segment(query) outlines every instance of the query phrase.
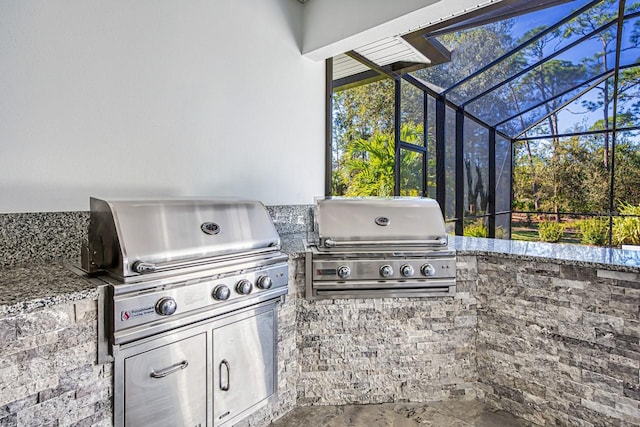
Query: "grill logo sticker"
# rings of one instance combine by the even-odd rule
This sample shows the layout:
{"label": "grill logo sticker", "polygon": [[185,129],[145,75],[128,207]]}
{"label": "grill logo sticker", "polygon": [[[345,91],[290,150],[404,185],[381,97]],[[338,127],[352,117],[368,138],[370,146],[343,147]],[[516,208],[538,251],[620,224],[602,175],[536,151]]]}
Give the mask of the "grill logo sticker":
{"label": "grill logo sticker", "polygon": [[155,313],[155,308],[152,306],[146,307],[125,311],[121,311],[120,318],[121,316],[121,321],[125,321],[150,314]]}
{"label": "grill logo sticker", "polygon": [[328,268],[330,269],[316,269],[316,275],[319,276],[328,276],[326,275],[332,276],[336,276],[337,274],[337,269],[333,268]]}
{"label": "grill logo sticker", "polygon": [[213,222],[206,222],[201,225],[201,230],[205,233],[209,235],[215,235],[219,233],[220,231],[220,226],[217,224]]}
{"label": "grill logo sticker", "polygon": [[379,217],[375,218],[375,223],[380,226],[385,226],[389,225],[390,221],[388,217],[380,216],[382,217]]}

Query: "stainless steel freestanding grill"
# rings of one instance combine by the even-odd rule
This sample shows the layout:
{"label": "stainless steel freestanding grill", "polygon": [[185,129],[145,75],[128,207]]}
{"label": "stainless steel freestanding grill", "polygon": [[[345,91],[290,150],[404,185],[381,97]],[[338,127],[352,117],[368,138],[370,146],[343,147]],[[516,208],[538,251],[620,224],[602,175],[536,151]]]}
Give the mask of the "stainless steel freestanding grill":
{"label": "stainless steel freestanding grill", "polygon": [[455,294],[455,276],[456,270],[455,251],[449,248],[443,217],[439,205],[435,200],[426,198],[329,198],[318,200],[315,209],[315,235],[306,243],[306,297],[310,299],[335,298],[404,297],[448,296]]}
{"label": "stainless steel freestanding grill", "polygon": [[104,325],[103,335],[114,358],[114,421],[116,426],[230,426],[275,397],[277,385],[277,303],[287,292],[288,275],[287,258],[280,250],[280,240],[267,211],[260,202],[230,199],[139,201],[108,201],[92,198],[88,249],[82,262],[86,271],[107,273],[97,277],[105,283],[106,294],[100,324]]}

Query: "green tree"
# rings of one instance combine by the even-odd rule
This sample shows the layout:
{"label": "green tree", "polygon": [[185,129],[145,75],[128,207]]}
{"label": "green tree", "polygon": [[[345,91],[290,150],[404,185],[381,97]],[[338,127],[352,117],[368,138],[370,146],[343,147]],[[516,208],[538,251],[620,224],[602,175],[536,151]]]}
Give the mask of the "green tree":
{"label": "green tree", "polygon": [[[564,104],[565,99],[556,98],[553,103],[547,103],[545,107],[547,114],[546,126],[539,126],[536,130],[552,135],[544,152],[538,159],[534,159],[530,144],[526,143],[523,150],[516,151],[516,156],[527,155],[530,172],[524,175],[521,162],[516,161],[514,171],[514,193],[524,196],[523,201],[533,199],[534,209],[592,212],[608,212],[608,196],[611,137],[610,133],[564,139],[554,137],[558,132],[558,114],[549,114]],[[579,64],[547,62],[537,69],[530,81],[522,80],[520,87],[514,88],[512,93],[515,102],[528,100],[522,93],[531,93],[544,100],[564,87],[568,88],[604,71],[612,70],[611,53],[615,46],[615,25],[598,32],[595,37],[601,48]],[[553,32],[524,51],[531,59],[542,59],[549,47],[560,42],[561,38],[587,35],[617,17],[617,2],[609,0],[600,3],[585,13],[571,21],[563,33]],[[638,66],[621,70],[618,86],[618,127],[633,126],[637,120],[633,115],[633,105],[637,103],[639,76]],[[611,130],[611,107],[613,100],[613,77],[595,88],[597,99],[587,98],[582,104],[589,111],[601,111],[604,117],[588,130]],[[621,183],[629,176],[634,176],[624,163],[632,161],[633,155],[625,155],[625,161],[621,160],[620,167],[625,173],[620,175]],[[637,47],[637,27],[634,22],[634,29],[626,46],[630,48]],[[524,181],[533,186],[533,195],[517,186]],[[556,80],[552,85],[548,76]],[[538,191],[539,184],[544,187],[542,191]],[[581,79],[572,81],[577,74]],[[574,131],[587,131],[583,127]],[[541,197],[545,198],[544,203],[539,202]]]}
{"label": "green tree", "polygon": [[[551,178],[551,186],[550,190],[553,212],[559,213],[562,197],[560,186],[561,186],[563,170],[568,165],[562,159],[562,148],[560,139],[557,135],[559,134],[558,121],[558,109],[565,101],[562,96],[558,96],[566,90],[584,81],[585,69],[584,65],[576,65],[568,61],[551,60],[542,64],[524,77],[520,83],[520,92],[525,92],[540,99],[550,100],[544,104],[544,108],[551,144],[547,162],[546,179]],[[544,46],[536,46],[533,50],[534,55],[544,56]],[[540,197],[536,190],[534,197]],[[537,176],[532,170],[532,176]],[[555,219],[560,220],[557,215]]]}
{"label": "green tree", "polygon": [[348,176],[345,170],[345,164],[348,147],[362,139],[367,140],[377,133],[383,133],[392,131],[394,124],[394,80],[387,79],[333,93],[333,131],[332,154],[332,195],[344,195],[349,185]]}
{"label": "green tree", "polygon": [[[395,149],[393,132],[376,131],[371,137],[366,139],[362,138],[353,142],[348,146],[346,158],[344,165],[344,171],[348,184],[345,195],[350,197],[361,196],[392,196],[394,192]],[[411,143],[415,142],[423,133],[423,125],[410,123],[401,127],[401,140]],[[420,162],[419,153],[409,151],[401,157],[401,169],[409,171],[417,171]],[[403,184],[407,187],[416,186],[415,182],[408,182],[417,179],[416,174],[402,177],[408,181]]]}
{"label": "green tree", "polygon": [[633,136],[622,133],[617,134],[615,157],[615,174],[614,201],[618,207],[623,202],[637,206],[640,205],[640,148],[634,141],[638,135]]}
{"label": "green tree", "polygon": [[[586,36],[616,19],[618,15],[618,0],[604,0],[572,20],[563,36],[568,37],[575,35]],[[614,64],[612,60],[612,55],[616,47],[616,25],[610,25],[605,29],[598,32],[594,37],[598,40],[600,48],[592,56],[585,58],[584,63],[590,75],[597,75],[614,69]],[[614,80],[612,76],[595,89],[598,94],[596,100],[586,100],[581,104],[590,111],[601,111],[602,117],[603,129],[608,131],[611,127],[613,98],[614,94]],[[638,86],[638,70],[628,69],[619,74],[618,99],[623,102],[630,96],[635,96],[631,93]],[[604,144],[602,152],[602,161],[605,168],[609,171],[610,165],[610,157],[611,137],[607,131],[604,135]],[[635,48],[639,45],[638,26],[636,21],[627,47],[621,51]],[[627,9],[627,13],[638,10],[637,4]]]}
{"label": "green tree", "polygon": [[513,176],[512,175],[513,188],[513,194],[514,210],[526,210],[528,211],[541,209],[540,203],[544,190],[541,186],[541,182],[545,175],[543,158],[536,153],[536,145],[529,141],[514,143]]}
{"label": "green tree", "polygon": [[[560,96],[564,91],[584,81],[586,68],[582,65],[556,59],[543,62],[526,74],[509,89],[518,113],[521,109],[520,104],[529,105],[534,100],[549,100],[542,105],[550,135],[558,135],[558,115],[557,110],[566,100],[567,96]],[[525,64],[532,64],[544,61],[548,54],[559,41],[562,34],[557,30],[549,33],[529,45],[521,51],[519,61]],[[560,148],[560,141],[554,136],[552,140],[552,145],[547,172],[551,172],[553,180],[552,188],[553,212],[559,212],[559,173],[562,166],[557,153]],[[531,184],[534,207],[537,211],[540,207],[539,180],[536,172],[529,141],[525,141],[525,147],[532,179]],[[530,30],[524,34],[521,41],[527,40],[542,30],[539,26]],[[520,114],[521,126],[524,130],[527,126],[523,118]]]}
{"label": "green tree", "polygon": [[[513,21],[506,20],[466,30],[442,35],[438,38],[452,53],[450,62],[417,71],[416,75],[420,78],[431,83],[434,87],[443,89],[448,88],[481,68],[511,49],[514,45],[512,34]],[[449,95],[454,102],[468,99],[504,79],[510,71],[509,67],[505,63],[488,73],[483,73],[467,83],[460,86]]]}

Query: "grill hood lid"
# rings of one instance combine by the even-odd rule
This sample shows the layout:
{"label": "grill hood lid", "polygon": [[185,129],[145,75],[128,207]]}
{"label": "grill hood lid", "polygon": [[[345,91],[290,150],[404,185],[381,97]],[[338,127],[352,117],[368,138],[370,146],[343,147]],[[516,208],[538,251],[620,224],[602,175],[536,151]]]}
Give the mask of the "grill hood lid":
{"label": "grill hood lid", "polygon": [[443,217],[438,202],[429,198],[330,198],[317,200],[316,212],[317,228],[320,245],[325,247],[374,245],[378,244],[410,246],[446,246],[448,241]]}
{"label": "grill hood lid", "polygon": [[91,197],[90,202],[90,217],[88,251],[89,271],[105,270],[119,277],[135,276],[142,272],[136,269],[136,263],[155,264],[170,263],[177,265],[184,262],[207,258],[225,257],[263,250],[280,250],[280,238],[264,205],[258,201],[231,199],[178,199],[145,201],[109,201]]}

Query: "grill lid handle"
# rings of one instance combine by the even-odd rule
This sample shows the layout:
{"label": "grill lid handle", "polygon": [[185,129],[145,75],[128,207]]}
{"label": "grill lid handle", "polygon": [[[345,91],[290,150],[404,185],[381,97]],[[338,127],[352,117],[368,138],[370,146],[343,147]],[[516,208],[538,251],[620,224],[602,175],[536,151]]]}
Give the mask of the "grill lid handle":
{"label": "grill lid handle", "polygon": [[431,245],[429,246],[437,245],[439,246],[448,244],[448,240],[446,236],[442,236],[435,239],[425,240],[382,240],[378,241],[364,240],[338,241],[331,239],[324,240],[324,246],[328,248],[340,246],[370,246],[382,244],[386,245],[405,246],[420,246]]}
{"label": "grill lid handle", "polygon": [[132,270],[140,274],[147,273],[155,272],[156,270],[156,264],[140,261],[135,261],[132,266]]}
{"label": "grill lid handle", "polygon": [[280,250],[280,245],[270,245],[269,247],[261,248],[245,252],[241,254],[233,253],[226,255],[217,256],[183,260],[177,260],[155,263],[146,261],[138,260],[131,264],[131,270],[137,273],[142,274],[153,273],[182,268],[192,267],[240,257],[245,258],[249,255],[259,255],[271,253],[275,253]]}

